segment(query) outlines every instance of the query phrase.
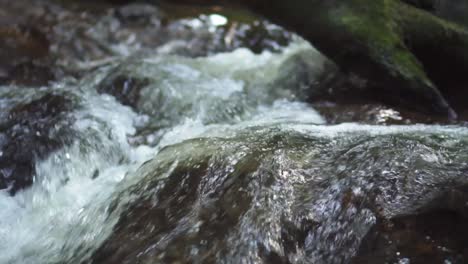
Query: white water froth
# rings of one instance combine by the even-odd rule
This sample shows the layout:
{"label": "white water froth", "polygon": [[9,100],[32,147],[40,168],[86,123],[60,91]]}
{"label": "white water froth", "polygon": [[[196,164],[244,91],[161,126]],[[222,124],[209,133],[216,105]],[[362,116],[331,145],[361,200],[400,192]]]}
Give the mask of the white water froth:
{"label": "white water froth", "polygon": [[[141,117],[129,108],[120,104],[111,95],[97,95],[95,88],[101,77],[99,73],[95,79],[85,79],[76,86],[58,85],[50,89],[67,91],[77,96],[81,102],[81,108],[73,113],[74,120],[73,129],[76,133],[73,143],[53,153],[46,159],[37,163],[35,182],[31,188],[21,191],[12,197],[5,191],[0,191],[0,263],[43,263],[66,262],[76,260],[74,256],[86,257],[87,249],[97,247],[108,235],[117,219],[108,216],[108,207],[118,188],[124,188],[123,180],[127,178],[138,177],[132,173],[145,161],[153,157],[160,147],[196,137],[206,131],[210,126],[202,123],[204,111],[201,106],[197,115],[176,126],[167,133],[161,143],[154,148],[146,146],[130,146],[127,137],[135,133],[134,123],[141,122]],[[181,79],[198,79],[200,72],[216,76],[222,75],[226,77],[212,79],[198,86],[207,89],[204,93],[208,93],[216,97],[227,99],[230,94],[242,90],[244,81],[228,77],[225,72],[252,69],[283,58],[283,54],[275,55],[268,53],[257,55],[243,49],[230,53],[213,56],[207,59],[194,59],[193,63],[202,64],[198,72],[180,63],[166,64],[166,69]],[[293,115],[307,108],[305,104],[293,103],[289,104],[285,101],[276,103],[272,106],[260,106],[250,122],[264,122],[268,112],[277,113],[267,117],[273,120],[275,116],[280,119]],[[310,110],[310,116],[314,121],[323,122],[314,110]],[[308,113],[300,113],[303,117]]]}
{"label": "white water froth", "polygon": [[107,219],[106,207],[115,187],[128,174],[139,167],[141,163],[152,156],[154,151],[147,147],[132,148],[127,142],[127,136],[136,133],[132,122],[137,116],[130,108],[122,106],[109,96],[90,93],[80,94],[85,102],[82,109],[73,114],[76,119],[73,129],[77,133],[77,137],[71,145],[52,154],[49,158],[36,164],[36,176],[34,185],[12,197],[5,191],[0,192],[0,205],[2,209],[0,213],[0,263],[49,263],[58,262],[71,258],[81,244],[100,242],[99,237],[110,231],[111,226],[104,224]]}

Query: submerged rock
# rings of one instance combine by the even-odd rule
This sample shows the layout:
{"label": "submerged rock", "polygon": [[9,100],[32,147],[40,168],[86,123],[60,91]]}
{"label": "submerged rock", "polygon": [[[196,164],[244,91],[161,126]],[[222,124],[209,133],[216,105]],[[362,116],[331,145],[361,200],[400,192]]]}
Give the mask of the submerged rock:
{"label": "submerged rock", "polygon": [[[319,127],[299,125],[295,127],[281,126],[254,127],[231,133],[218,132],[208,138],[193,139],[164,149],[152,160],[143,165],[138,172],[141,177],[136,184],[119,194],[109,212],[120,216],[111,235],[93,255],[89,263],[153,263],[158,262],[233,263],[348,263],[357,252],[364,238],[375,224],[404,216],[433,210],[435,204],[442,209],[452,209],[461,214],[466,213],[466,208],[455,207],[466,203],[462,195],[447,203],[444,194],[467,184],[466,175],[467,166],[465,150],[467,146],[466,134],[447,134],[443,131],[425,132],[423,128],[394,129],[392,133],[383,130],[353,131],[353,127]],[[458,258],[458,253],[445,252],[444,257]],[[447,239],[458,239],[449,233]]]}
{"label": "submerged rock", "polygon": [[17,105],[9,110],[9,114],[0,124],[0,189],[7,189],[13,195],[18,191],[28,187],[33,183],[35,175],[35,162],[45,158],[52,152],[63,146],[66,142],[66,133],[63,131],[68,131],[69,122],[65,117],[68,111],[72,110],[73,104],[71,100],[62,95],[54,94],[47,94],[39,98],[26,103]]}
{"label": "submerged rock", "polygon": [[113,95],[118,101],[125,105],[136,107],[140,98],[140,91],[146,86],[150,83],[149,79],[141,79],[125,76],[127,75],[117,73],[106,77],[100,84],[96,90],[100,93],[105,93]]}

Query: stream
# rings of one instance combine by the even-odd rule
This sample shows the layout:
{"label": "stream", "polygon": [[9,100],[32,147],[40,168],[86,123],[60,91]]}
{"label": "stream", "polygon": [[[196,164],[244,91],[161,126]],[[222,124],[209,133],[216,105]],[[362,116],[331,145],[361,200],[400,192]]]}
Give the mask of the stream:
{"label": "stream", "polygon": [[[161,22],[159,11],[135,5],[122,9],[106,7],[90,13],[42,1],[34,1],[39,8],[64,14],[60,19],[81,20],[77,27],[89,28],[86,37],[63,21],[55,25],[53,37],[65,42],[76,38],[74,46],[59,43],[50,50],[57,57],[55,79],[39,85],[4,81],[0,87],[0,254],[0,263],[351,263],[468,263],[468,228],[465,223],[468,216],[468,130],[465,124],[422,123],[403,112],[380,105],[344,109],[332,103],[310,103],[310,95],[323,86],[328,61],[303,39],[265,21],[233,22],[222,12],[203,13]],[[254,44],[241,38],[255,39],[255,26],[263,30]],[[151,38],[165,36],[156,44]],[[80,48],[88,57],[78,57]],[[245,35],[235,35],[233,27]]]}

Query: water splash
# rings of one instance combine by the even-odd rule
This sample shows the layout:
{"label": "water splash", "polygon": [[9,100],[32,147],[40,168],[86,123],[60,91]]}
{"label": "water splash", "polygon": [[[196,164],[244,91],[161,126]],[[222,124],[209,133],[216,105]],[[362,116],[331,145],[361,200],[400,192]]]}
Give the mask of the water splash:
{"label": "water splash", "polygon": [[[52,92],[61,93],[73,99],[77,106],[68,114],[71,122],[70,142],[35,164],[36,176],[33,186],[11,197],[4,191],[0,196],[0,263],[72,263],[90,259],[96,262],[113,261],[107,254],[113,250],[113,243],[120,243],[113,257],[132,263],[138,258],[150,263],[175,260],[203,260],[223,263],[238,262],[264,263],[275,261],[322,263],[342,263],[355,254],[362,238],[379,217],[391,217],[404,213],[415,212],[450,186],[467,183],[462,178],[466,166],[467,128],[452,126],[370,126],[355,124],[327,126],[324,120],[302,97],[301,91],[304,81],[312,85],[323,64],[323,58],[305,42],[299,40],[279,53],[265,52],[257,55],[245,49],[201,58],[188,58],[160,53],[142,58],[138,55],[118,59],[80,80],[71,80],[38,90],[20,90],[13,86],[1,88],[0,107],[6,111],[30,97],[37,97]],[[134,108],[120,104],[118,97],[96,92],[106,79],[124,75],[143,80]],[[286,74],[283,65],[304,52],[316,58],[306,76],[297,76],[294,67]],[[125,238],[138,242],[121,245]]]}

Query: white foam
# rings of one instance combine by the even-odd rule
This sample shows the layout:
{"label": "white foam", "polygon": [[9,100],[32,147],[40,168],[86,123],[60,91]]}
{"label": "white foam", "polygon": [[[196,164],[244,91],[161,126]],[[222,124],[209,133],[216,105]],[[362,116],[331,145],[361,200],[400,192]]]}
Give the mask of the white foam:
{"label": "white foam", "polygon": [[117,103],[114,98],[92,94],[81,94],[85,101],[84,108],[73,115],[77,120],[73,128],[79,135],[73,144],[50,155],[50,157],[36,165],[37,176],[33,186],[11,197],[5,192],[0,192],[0,253],[0,263],[47,263],[67,259],[67,255],[76,252],[79,246],[84,244],[90,246],[100,241],[97,237],[105,237],[105,233],[111,230],[112,222],[108,223],[106,208],[117,184],[123,180],[126,175],[137,169],[142,162],[150,158],[154,152],[147,147],[133,148],[127,142],[127,135],[134,134],[133,120],[137,116],[132,110]]}

